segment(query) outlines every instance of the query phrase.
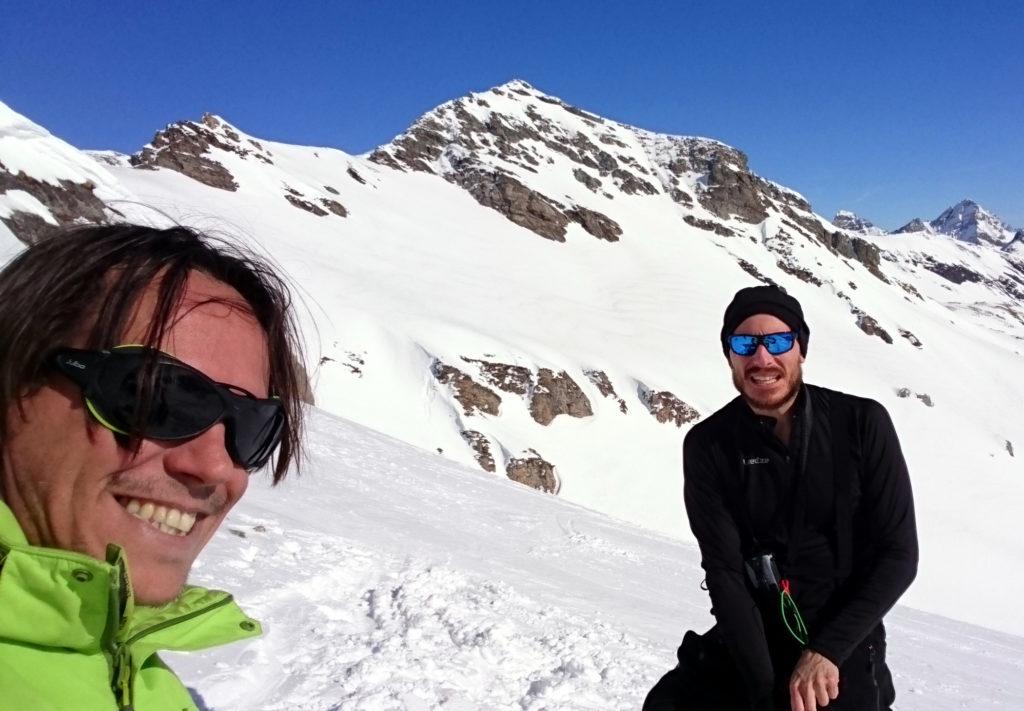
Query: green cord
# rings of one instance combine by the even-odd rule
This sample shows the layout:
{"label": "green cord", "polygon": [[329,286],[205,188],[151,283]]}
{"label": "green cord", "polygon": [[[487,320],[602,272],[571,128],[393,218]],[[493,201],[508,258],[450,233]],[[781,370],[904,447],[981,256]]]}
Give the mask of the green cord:
{"label": "green cord", "polygon": [[[809,639],[807,629],[797,606],[795,602],[787,589],[783,589],[780,593],[780,611],[782,619],[788,631],[801,646],[806,646]],[[791,626],[787,614],[787,606],[791,611],[794,618],[796,629]]]}

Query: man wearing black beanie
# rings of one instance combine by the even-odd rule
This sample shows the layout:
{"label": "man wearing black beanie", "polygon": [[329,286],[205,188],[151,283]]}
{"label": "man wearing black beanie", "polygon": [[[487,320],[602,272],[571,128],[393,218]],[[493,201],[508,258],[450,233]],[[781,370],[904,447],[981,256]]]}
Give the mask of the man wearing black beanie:
{"label": "man wearing black beanie", "polygon": [[716,626],[702,636],[688,631],[678,653],[679,665],[661,679],[648,696],[643,711],[677,711],[694,708],[728,711],[888,711],[896,695],[885,659],[885,633],[882,618],[916,576],[918,553],[913,501],[908,472],[891,419],[883,406],[874,401],[803,383],[802,368],[811,335],[799,302],[776,286],[759,286],[738,290],[725,312],[720,338],[739,396],[690,430],[684,442],[684,498],[689,522],[700,548]]}

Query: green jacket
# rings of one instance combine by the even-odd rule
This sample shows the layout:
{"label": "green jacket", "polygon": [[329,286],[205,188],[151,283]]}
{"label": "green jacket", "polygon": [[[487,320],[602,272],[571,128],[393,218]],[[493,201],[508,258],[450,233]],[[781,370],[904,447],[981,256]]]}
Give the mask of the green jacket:
{"label": "green jacket", "polygon": [[163,607],[136,606],[128,583],[127,563],[119,546],[109,545],[105,562],[78,553],[29,545],[10,509],[0,501],[0,711],[121,711],[196,711],[185,687],[155,653],[159,650],[188,651],[202,649],[261,634],[260,624],[246,616],[225,592],[187,586],[179,598]]}

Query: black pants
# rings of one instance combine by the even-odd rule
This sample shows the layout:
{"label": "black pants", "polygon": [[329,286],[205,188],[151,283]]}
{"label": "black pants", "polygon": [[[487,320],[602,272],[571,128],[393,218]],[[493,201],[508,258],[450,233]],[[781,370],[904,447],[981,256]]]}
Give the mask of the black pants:
{"label": "black pants", "polygon": [[[648,694],[642,711],[749,711],[750,707],[739,675],[714,630],[702,636],[688,631],[677,654],[679,665],[661,678]],[[891,674],[885,662],[885,638],[884,629],[880,624],[854,651],[840,669],[840,695],[826,707],[827,711],[890,711],[895,695]],[[774,711],[790,711],[788,683],[791,670],[787,670],[777,678]]]}

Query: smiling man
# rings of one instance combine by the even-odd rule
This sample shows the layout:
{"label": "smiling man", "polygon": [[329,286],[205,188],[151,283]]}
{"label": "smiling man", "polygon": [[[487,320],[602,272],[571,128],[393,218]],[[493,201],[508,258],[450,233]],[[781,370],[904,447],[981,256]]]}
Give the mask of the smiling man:
{"label": "smiling man", "polygon": [[739,396],[688,432],[684,444],[684,498],[689,521],[700,548],[716,626],[703,636],[688,632],[679,651],[679,666],[658,682],[645,703],[645,711],[699,708],[787,711],[881,711],[890,709],[895,693],[885,659],[884,616],[916,576],[918,553],[912,494],[906,465],[890,417],[878,402],[803,383],[802,368],[811,334],[798,301],[777,287],[763,286],[741,289],[725,311],[720,339]]}
{"label": "smiling man", "polygon": [[259,625],[236,606],[229,594],[185,584],[193,561],[246,490],[250,474],[270,464],[275,484],[282,479],[298,452],[301,415],[297,345],[286,286],[265,263],[184,227],[165,230],[123,225],[80,229],[30,246],[0,272],[0,481],[0,686],[3,708],[149,711],[195,709],[187,691],[155,653],[159,650],[196,650],[259,634]]}

